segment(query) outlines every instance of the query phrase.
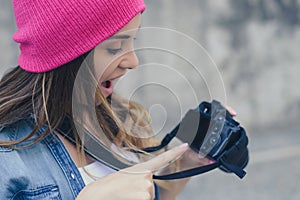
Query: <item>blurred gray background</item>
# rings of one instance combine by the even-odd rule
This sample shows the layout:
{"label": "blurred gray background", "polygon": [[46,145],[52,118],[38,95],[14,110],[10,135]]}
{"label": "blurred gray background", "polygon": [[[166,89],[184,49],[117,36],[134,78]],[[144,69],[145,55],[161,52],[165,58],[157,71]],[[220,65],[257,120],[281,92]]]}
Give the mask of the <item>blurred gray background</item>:
{"label": "blurred gray background", "polygon": [[[191,37],[201,44],[209,53],[217,65],[223,79],[228,103],[238,112],[238,119],[248,131],[250,139],[250,163],[247,168],[248,175],[242,180],[231,174],[225,174],[218,170],[202,175],[193,178],[178,198],[179,200],[190,199],[224,199],[228,200],[251,199],[267,199],[271,200],[288,199],[296,200],[300,198],[300,187],[297,183],[300,178],[300,137],[299,133],[300,103],[300,66],[300,0],[271,0],[267,1],[259,0],[212,0],[208,1],[200,0],[154,0],[146,1],[147,9],[143,17],[143,27],[151,26],[169,28],[179,31]],[[0,12],[0,77],[9,68],[17,65],[18,47],[12,40],[12,35],[16,29],[10,1],[1,1]],[[173,45],[177,45],[175,40]]]}

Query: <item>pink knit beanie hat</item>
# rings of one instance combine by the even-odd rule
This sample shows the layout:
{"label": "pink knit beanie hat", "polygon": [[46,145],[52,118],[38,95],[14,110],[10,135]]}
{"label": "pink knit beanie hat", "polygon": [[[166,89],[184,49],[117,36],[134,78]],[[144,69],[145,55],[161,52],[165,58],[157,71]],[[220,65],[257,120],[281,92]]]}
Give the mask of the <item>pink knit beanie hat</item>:
{"label": "pink knit beanie hat", "polygon": [[13,0],[13,4],[16,22],[18,29],[13,38],[20,46],[21,53],[18,62],[21,68],[30,72],[44,72],[49,71],[69,62],[79,56],[92,49],[104,40],[113,35],[125,25],[136,15],[144,11],[145,7],[143,0]]}

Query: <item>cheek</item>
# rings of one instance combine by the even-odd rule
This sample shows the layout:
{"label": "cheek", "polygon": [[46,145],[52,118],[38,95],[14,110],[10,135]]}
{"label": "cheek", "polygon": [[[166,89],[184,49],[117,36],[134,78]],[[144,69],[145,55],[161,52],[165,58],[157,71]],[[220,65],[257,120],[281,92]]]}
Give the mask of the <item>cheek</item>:
{"label": "cheek", "polygon": [[108,67],[107,66],[109,62],[108,61],[108,60],[105,55],[101,52],[99,52],[95,51],[94,54],[94,69],[95,75],[98,81],[99,80],[104,78],[102,77],[106,75],[105,74],[107,70]]}
{"label": "cheek", "polygon": [[108,56],[104,49],[96,49],[94,53],[94,69],[95,75],[98,81],[102,81],[109,77],[110,74],[113,73],[116,68],[117,68],[121,58],[117,58],[112,56]]}
{"label": "cheek", "polygon": [[99,64],[100,63],[96,64],[96,62],[94,66],[95,76],[98,81],[101,79],[103,79],[104,71],[104,66]]}
{"label": "cheek", "polygon": [[107,78],[112,78],[111,75],[113,74],[117,67],[117,62],[113,62],[108,64],[104,62],[98,61],[100,62],[95,62],[94,67],[95,75],[99,83],[100,82],[104,82],[102,81],[109,79]]}

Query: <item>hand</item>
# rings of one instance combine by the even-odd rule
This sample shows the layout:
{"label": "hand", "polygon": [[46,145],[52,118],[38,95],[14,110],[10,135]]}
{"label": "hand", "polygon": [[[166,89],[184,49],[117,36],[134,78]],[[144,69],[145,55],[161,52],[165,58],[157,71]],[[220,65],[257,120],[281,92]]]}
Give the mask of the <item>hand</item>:
{"label": "hand", "polygon": [[[200,157],[198,153],[193,150],[189,148],[181,157],[179,160],[179,163],[175,163],[180,167],[180,171],[203,166],[205,165],[212,164],[214,161],[204,157]],[[186,178],[182,179],[174,180],[168,182],[168,188],[160,188],[160,199],[165,200],[175,200],[177,195],[181,192],[190,179],[191,178]],[[226,106],[226,108],[230,114],[234,117],[237,115],[236,111],[231,107],[230,106]],[[167,169],[163,172],[168,173],[172,173],[172,171],[168,171],[168,169]]]}
{"label": "hand", "polygon": [[153,180],[153,173],[162,167],[166,165],[171,161],[177,158],[183,154],[188,148],[187,144],[183,144],[159,155],[156,157],[146,162],[138,164],[111,174],[104,177],[86,186],[80,193],[77,198],[77,200],[100,200],[104,199],[123,200],[152,200],[155,196]]}

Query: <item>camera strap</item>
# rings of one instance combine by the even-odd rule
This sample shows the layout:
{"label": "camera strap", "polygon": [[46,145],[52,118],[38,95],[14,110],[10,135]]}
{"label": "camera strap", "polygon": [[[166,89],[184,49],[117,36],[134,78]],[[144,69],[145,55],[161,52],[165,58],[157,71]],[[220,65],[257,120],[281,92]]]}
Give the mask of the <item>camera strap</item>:
{"label": "camera strap", "polygon": [[[180,123],[168,134],[164,137],[161,143],[157,146],[142,149],[148,153],[157,151],[167,146],[175,136],[183,142],[187,142],[192,149],[196,152],[200,151],[203,154],[214,161],[214,163],[207,165],[182,171],[166,175],[162,175],[155,178],[165,180],[177,179],[194,176],[218,168],[226,172],[236,174],[239,178],[243,178],[247,173],[243,170],[248,163],[249,156],[247,147],[248,143],[248,138],[244,129],[240,126],[238,122],[234,120],[229,112],[217,101],[213,100],[212,103],[202,102],[197,109],[189,110]],[[216,130],[222,131],[217,135]],[[219,141],[219,144],[210,141]],[[224,146],[220,145],[221,142]],[[206,146],[206,149],[202,148]]]}
{"label": "camera strap", "polygon": [[[180,179],[197,175],[219,168],[226,172],[236,174],[239,178],[243,178],[246,173],[243,169],[244,169],[248,162],[248,151],[247,147],[248,143],[248,139],[245,130],[239,126],[239,123],[232,119],[231,115],[227,111],[226,113],[224,129],[229,138],[225,139],[229,141],[213,155],[209,155],[207,156],[215,162],[211,164],[165,175],[153,175],[153,179],[166,180]],[[200,104],[198,110],[190,110],[186,115],[180,124],[175,127],[170,133],[165,136],[160,145],[152,147],[144,148],[143,150],[150,153],[157,151],[167,146],[175,136],[184,141],[187,138],[180,138],[187,135],[183,134],[194,130],[186,130],[187,128],[196,127],[196,135],[190,136],[194,138],[189,143],[190,147],[196,151],[200,150],[194,147],[201,145],[204,140],[205,133],[210,130],[210,125],[213,118],[213,113],[207,112],[207,108],[209,111],[213,105],[220,106],[219,102],[213,101],[211,104],[206,102]],[[85,143],[84,148],[85,152],[98,161],[116,170],[119,170],[125,168],[132,166],[125,163],[116,158],[114,154],[110,150],[104,146],[95,138],[93,138],[92,134],[85,134]],[[71,126],[68,118],[66,118],[57,130],[61,134],[67,139],[74,144],[76,143],[73,135]],[[190,126],[190,122],[197,122],[196,126]],[[133,150],[130,151],[137,153]]]}

